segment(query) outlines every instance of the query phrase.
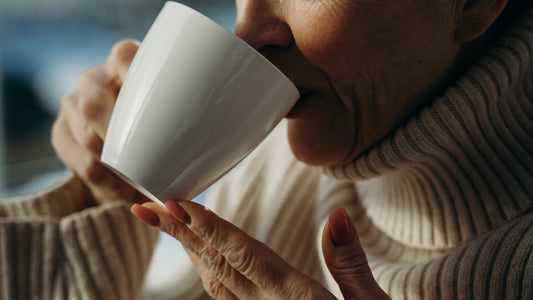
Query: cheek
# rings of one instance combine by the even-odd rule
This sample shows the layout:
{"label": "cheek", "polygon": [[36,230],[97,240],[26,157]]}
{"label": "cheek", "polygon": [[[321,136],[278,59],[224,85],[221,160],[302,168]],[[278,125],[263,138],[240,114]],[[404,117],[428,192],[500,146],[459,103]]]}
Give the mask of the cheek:
{"label": "cheek", "polygon": [[302,54],[314,65],[325,72],[331,81],[346,87],[353,87],[354,79],[369,74],[357,74],[365,71],[373,58],[369,53],[375,54],[377,49],[373,49],[372,36],[366,29],[372,25],[356,14],[349,14],[345,12],[338,12],[339,8],[331,8],[321,7],[322,9],[309,10],[304,14],[296,14],[290,25],[292,30],[295,42]]}
{"label": "cheek", "polygon": [[313,21],[302,24],[299,21],[296,26],[292,26],[295,42],[302,53],[310,62],[321,69],[326,71],[338,66],[340,61],[346,60],[346,54],[344,52],[347,46],[348,39],[343,37],[347,35],[339,24],[335,24],[323,16],[313,16]]}

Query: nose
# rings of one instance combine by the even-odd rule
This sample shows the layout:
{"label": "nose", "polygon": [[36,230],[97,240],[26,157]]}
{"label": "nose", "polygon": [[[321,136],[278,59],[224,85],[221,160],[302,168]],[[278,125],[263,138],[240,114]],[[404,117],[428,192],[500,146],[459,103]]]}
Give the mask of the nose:
{"label": "nose", "polygon": [[237,15],[235,27],[235,34],[256,49],[262,52],[269,47],[288,47],[293,43],[293,39],[291,31],[282,13],[284,9],[283,1],[277,0],[237,0]]}

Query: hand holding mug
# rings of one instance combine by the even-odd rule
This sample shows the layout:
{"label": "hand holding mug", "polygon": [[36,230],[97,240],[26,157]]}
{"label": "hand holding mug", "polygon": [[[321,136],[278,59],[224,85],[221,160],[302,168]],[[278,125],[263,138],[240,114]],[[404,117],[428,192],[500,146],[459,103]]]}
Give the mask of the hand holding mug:
{"label": "hand holding mug", "polygon": [[94,198],[98,203],[119,199],[135,202],[140,202],[146,198],[99,162],[110,118],[120,89],[127,71],[140,43],[130,40],[118,42],[113,48],[107,60],[103,64],[90,69],[83,73],[80,77],[75,92],[62,99],[60,111],[52,129],[52,143],[58,155],[65,165],[75,173],[89,187]]}
{"label": "hand holding mug", "polygon": [[[187,251],[202,280],[206,292],[214,299],[336,299],[325,287],[290,265],[271,249],[206,208],[192,201],[179,201],[171,200],[166,202],[166,208],[155,203],[146,203],[142,205],[133,205],[130,211],[141,220],[162,230],[180,241]],[[355,227],[345,210],[341,208],[332,212],[323,230],[322,241],[323,254],[327,266],[345,299],[390,299],[377,283],[373,276],[363,249],[359,241]]]}
{"label": "hand holding mug", "polygon": [[262,55],[235,35],[200,13],[178,3],[169,1],[164,6],[143,41],[129,69],[112,115],[101,158],[102,162],[137,189],[155,201],[173,198],[190,200],[226,173],[257,146],[289,111],[300,96],[292,82]]}
{"label": "hand holding mug", "polygon": [[98,202],[115,199],[136,200],[158,200],[173,197],[190,200],[227,172],[256,147],[288,112],[300,95],[293,83],[262,55],[235,35],[201,14],[179,3],[167,2],[160,13],[137,51],[138,45],[132,41],[116,44],[107,62],[84,73],[75,92],[63,100],[61,110],[53,129],[53,144],[60,157],[86,184]]}

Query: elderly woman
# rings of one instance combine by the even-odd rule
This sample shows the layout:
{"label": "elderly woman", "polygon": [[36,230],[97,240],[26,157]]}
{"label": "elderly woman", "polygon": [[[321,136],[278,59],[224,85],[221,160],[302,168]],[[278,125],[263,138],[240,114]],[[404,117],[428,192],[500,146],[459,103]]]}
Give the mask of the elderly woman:
{"label": "elderly woman", "polygon": [[[281,125],[239,167],[214,186],[207,202],[212,212],[198,204],[176,199],[167,202],[166,208],[149,202],[131,206],[134,216],[172,235],[183,243],[204,284],[206,292],[214,298],[279,298],[283,299],[376,298],[533,298],[533,17],[533,6],[529,0],[410,0],[388,1],[334,0],[237,0],[236,34],[256,48],[289,76],[299,89],[302,96]],[[137,292],[155,240],[154,231],[129,217],[126,205],[114,199],[143,202],[145,198],[104,168],[98,161],[114,101],[138,44],[127,40],[116,45],[105,63],[84,73],[75,92],[65,99],[53,130],[53,143],[60,157],[76,174],[60,185],[26,199],[0,206],[0,215],[14,217],[2,220],[2,257],[1,290],[4,295],[68,295],[92,298],[131,298]],[[28,272],[43,274],[37,279],[27,277]]]}

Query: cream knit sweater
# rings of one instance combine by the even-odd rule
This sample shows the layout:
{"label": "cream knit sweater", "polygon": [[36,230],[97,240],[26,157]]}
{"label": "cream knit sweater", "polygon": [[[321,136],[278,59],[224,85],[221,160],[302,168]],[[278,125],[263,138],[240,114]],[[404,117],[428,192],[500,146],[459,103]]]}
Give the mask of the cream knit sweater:
{"label": "cream knit sweater", "polygon": [[113,203],[92,207],[88,191],[75,177],[69,177],[64,181],[40,193],[12,199],[0,202],[0,299],[136,299],[142,286],[144,275],[148,267],[155,243],[158,236],[158,232],[139,221],[129,211],[128,206],[122,203]]}
{"label": "cream knit sweater", "polygon": [[[529,9],[486,55],[429,107],[393,134],[352,163],[326,170],[305,165],[293,157],[285,136],[284,122],[242,164],[211,188],[207,204],[220,215],[236,224],[274,249],[290,263],[326,285],[338,295],[338,288],[325,268],[320,251],[320,237],[327,215],[336,207],[346,207],[354,220],[374,274],[379,283],[393,298],[460,299],[533,299],[533,10]],[[0,298],[39,298],[132,299],[136,296],[156,238],[154,231],[136,221],[121,203],[88,208],[87,192],[75,178],[38,195],[32,195],[0,205],[0,283]],[[190,294],[176,286],[176,293]]]}
{"label": "cream knit sweater", "polygon": [[373,272],[379,284],[394,299],[533,299],[533,9],[528,9],[523,14],[494,47],[427,108],[401,128],[350,164],[330,168],[324,172],[297,162],[291,154],[282,127],[278,129],[244,165],[215,187],[216,202],[211,205],[219,214],[231,220],[272,247],[295,266],[326,284],[340,296],[336,285],[322,262],[321,269],[316,265],[321,258],[319,240],[328,213],[338,207],[346,207],[353,218]]}

